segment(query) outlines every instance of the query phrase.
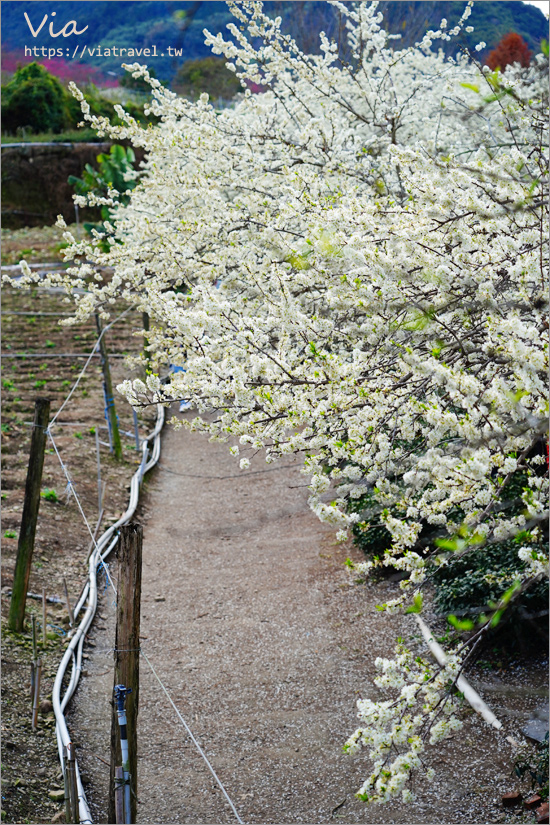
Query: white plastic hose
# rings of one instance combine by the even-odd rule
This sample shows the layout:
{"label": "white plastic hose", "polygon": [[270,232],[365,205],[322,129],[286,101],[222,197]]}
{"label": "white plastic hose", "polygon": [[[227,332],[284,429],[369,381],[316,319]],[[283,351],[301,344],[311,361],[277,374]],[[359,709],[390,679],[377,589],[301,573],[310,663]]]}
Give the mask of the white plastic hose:
{"label": "white plastic hose", "polygon": [[[154,429],[142,445],[142,459],[138,468],[132,477],[128,508],[118,521],[105,531],[99,539],[89,558],[89,566],[88,581],[75,607],[74,615],[75,619],[86,603],[85,612],[65,652],[58,668],[54,683],[52,698],[53,708],[56,720],[56,735],[61,766],[64,774],[65,770],[65,748],[71,741],[64,714],[65,709],[76,689],[82,671],[82,652],[85,636],[95,615],[97,604],[97,568],[99,563],[105,560],[117,543],[118,537],[115,531],[131,519],[137,507],[141,482],[144,475],[158,462],[161,447],[160,436],[165,417],[164,407],[160,403],[157,407],[157,421]],[[75,761],[80,823],[92,824],[92,818],[80,776],[78,765]],[[72,671],[67,688],[63,696],[61,696],[63,678],[71,661]],[[150,445],[152,444],[151,458],[147,461]]]}

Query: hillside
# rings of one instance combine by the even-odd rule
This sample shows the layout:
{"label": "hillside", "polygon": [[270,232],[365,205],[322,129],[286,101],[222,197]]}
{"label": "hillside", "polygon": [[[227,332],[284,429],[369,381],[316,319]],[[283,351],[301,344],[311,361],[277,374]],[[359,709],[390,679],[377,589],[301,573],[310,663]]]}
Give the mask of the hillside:
{"label": "hillside", "polygon": [[[63,57],[57,56],[49,68],[59,74],[81,78],[84,64],[108,77],[121,73],[120,64],[129,58],[103,54],[107,47],[142,49],[156,45],[158,56],[141,59],[154,67],[158,77],[170,81],[182,62],[207,56],[210,50],[204,45],[203,28],[216,32],[223,31],[232,17],[224,2],[164,2],[145,0],[69,0],[54,2],[37,0],[27,6],[16,0],[5,0],[2,4],[2,24],[3,70],[13,71],[18,60],[26,63],[25,47],[63,48]],[[475,2],[470,21],[476,31],[463,37],[460,44],[471,48],[483,39],[490,50],[508,31],[516,31],[524,37],[532,50],[538,51],[541,38],[548,36],[547,23],[541,11],[518,0]],[[401,34],[405,45],[413,42],[429,28],[437,28],[442,17],[446,17],[450,26],[458,19],[464,7],[462,0],[410,2],[406,0],[386,1],[380,4],[392,32]],[[337,12],[328,3],[315,0],[298,2],[265,2],[266,9],[283,17],[286,28],[307,51],[316,51],[320,29],[335,37],[339,27]],[[88,28],[85,34],[51,38],[48,27],[53,22],[56,33],[71,19],[77,20],[78,29]],[[96,52],[79,60],[67,60],[67,54],[85,45]],[[36,32],[46,14],[46,20],[36,37],[32,35],[24,15],[25,10]],[[38,58],[47,65],[48,54]],[[172,48],[172,56],[168,56],[168,47]],[[103,48],[100,56],[97,51],[98,46]]]}

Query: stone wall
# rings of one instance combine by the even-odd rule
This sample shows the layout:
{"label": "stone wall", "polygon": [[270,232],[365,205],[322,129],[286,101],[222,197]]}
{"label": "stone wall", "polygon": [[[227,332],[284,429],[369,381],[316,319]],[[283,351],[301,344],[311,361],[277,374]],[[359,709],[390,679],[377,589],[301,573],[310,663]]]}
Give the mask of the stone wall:
{"label": "stone wall", "polygon": [[[1,174],[2,226],[6,228],[18,228],[26,226],[41,226],[54,224],[60,213],[68,223],[75,223],[75,212],[72,197],[74,190],[66,181],[71,174],[80,177],[87,162],[97,168],[96,158],[99,153],[109,151],[111,143],[22,143],[3,145],[1,154],[2,166]],[[94,210],[79,211],[81,219],[98,219],[98,213]]]}

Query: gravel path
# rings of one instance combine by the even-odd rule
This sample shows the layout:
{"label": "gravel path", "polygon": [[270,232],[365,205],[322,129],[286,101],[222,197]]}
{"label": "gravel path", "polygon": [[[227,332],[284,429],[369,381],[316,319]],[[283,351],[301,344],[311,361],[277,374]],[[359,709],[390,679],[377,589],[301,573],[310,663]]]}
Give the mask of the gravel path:
{"label": "gravel path", "polygon": [[[256,461],[248,472],[241,471],[225,445],[207,443],[202,436],[169,432],[159,471],[150,492],[150,518],[145,529],[144,580],[142,630],[148,655],[226,787],[243,820],[258,822],[298,822],[329,821],[331,812],[358,783],[360,766],[342,754],[341,745],[354,725],[355,692],[362,684],[362,663],[348,656],[332,626],[329,591],[341,584],[348,590],[348,578],[344,572],[327,588],[324,573],[333,540],[333,531],[323,527],[308,509],[304,480],[295,461],[287,459],[272,467]],[[146,665],[142,663],[140,726],[140,822],[231,822],[236,820],[201,759],[178,722]],[[177,453],[170,448],[182,439],[184,443]]]}
{"label": "gravel path", "polygon": [[[510,749],[471,714],[461,736],[437,750],[438,781],[422,787],[414,805],[368,808],[353,796],[369,766],[366,754],[352,759],[342,753],[342,745],[356,726],[355,703],[359,695],[377,695],[371,683],[375,656],[390,655],[397,634],[422,649],[412,617],[389,617],[374,608],[396,586],[385,582],[358,588],[349,578],[342,561],[357,551],[334,544],[334,531],[320,524],[307,507],[305,481],[292,457],[268,467],[258,458],[247,472],[241,472],[226,446],[168,426],[165,431],[160,465],[149,483],[144,507],[144,559],[141,627],[143,648],[213,765],[245,823],[414,822],[503,822],[497,798],[507,789]],[[138,822],[143,823],[229,823],[237,820],[142,657],[140,682]],[[105,593],[98,629],[91,635],[96,648],[88,662],[88,677],[82,682],[72,723],[82,744],[81,760],[96,821],[105,821],[106,769],[96,757],[108,758],[108,702],[112,688],[109,646],[114,611],[111,591]]]}

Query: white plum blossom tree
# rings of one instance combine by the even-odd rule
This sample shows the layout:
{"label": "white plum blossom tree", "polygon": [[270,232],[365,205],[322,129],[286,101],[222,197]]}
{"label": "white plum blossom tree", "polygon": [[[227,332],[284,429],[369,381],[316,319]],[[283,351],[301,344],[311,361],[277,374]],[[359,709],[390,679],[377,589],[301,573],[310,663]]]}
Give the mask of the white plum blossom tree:
{"label": "white plum blossom tree", "polygon": [[[432,44],[457,36],[470,14],[469,3],[458,25],[448,33],[446,21],[414,48],[399,50],[384,30],[376,3],[336,4],[347,24],[347,41],[339,46],[321,34],[321,55],[305,55],[256,2],[229,3],[237,20],[228,39],[205,33],[214,53],[224,55],[243,83],[261,83],[265,93],[252,96],[247,89],[235,108],[217,112],[204,94],[197,103],[179,99],[137,64],[126,68],[150,82],[156,126],[141,127],[119,107],[124,127],[93,116],[77,89],[85,118],[101,133],[146,149],[147,160],[127,206],[116,205],[116,196],[100,200],[114,209],[105,235],[79,242],[68,233],[67,259],[78,261],[67,274],[50,277],[74,295],[77,320],[98,310],[105,316],[118,296],[150,315],[149,348],[154,370],[145,380],[126,381],[118,388],[134,405],[189,397],[200,414],[188,425],[220,439],[235,438],[242,468],[261,449],[270,463],[286,453],[301,453],[310,479],[310,505],[319,518],[338,526],[340,537],[363,517],[349,505],[367,493],[393,541],[386,553],[356,566],[361,573],[388,563],[407,572],[402,595],[385,606],[391,611],[409,603],[419,610],[427,566],[511,536],[518,541],[517,591],[548,574],[543,535],[548,516],[546,464],[548,327],[546,309],[548,251],[544,191],[548,179],[547,82],[542,55],[528,69],[489,73],[466,54],[450,59],[431,51]],[[367,801],[386,801],[399,793],[410,799],[406,782],[426,746],[458,728],[450,689],[467,657],[467,645],[442,668],[432,667],[400,648],[394,660],[379,660],[381,686],[400,690],[397,700],[358,703],[362,727],[348,740],[348,751],[367,745],[375,767],[359,793]],[[511,479],[521,478],[521,512],[503,505]],[[162,384],[158,372],[166,361],[186,367]],[[493,619],[486,617],[473,638],[478,639]],[[114,273],[106,279],[99,272],[107,264]],[[514,596],[505,592],[500,609]],[[432,541],[420,540],[428,527]]]}

